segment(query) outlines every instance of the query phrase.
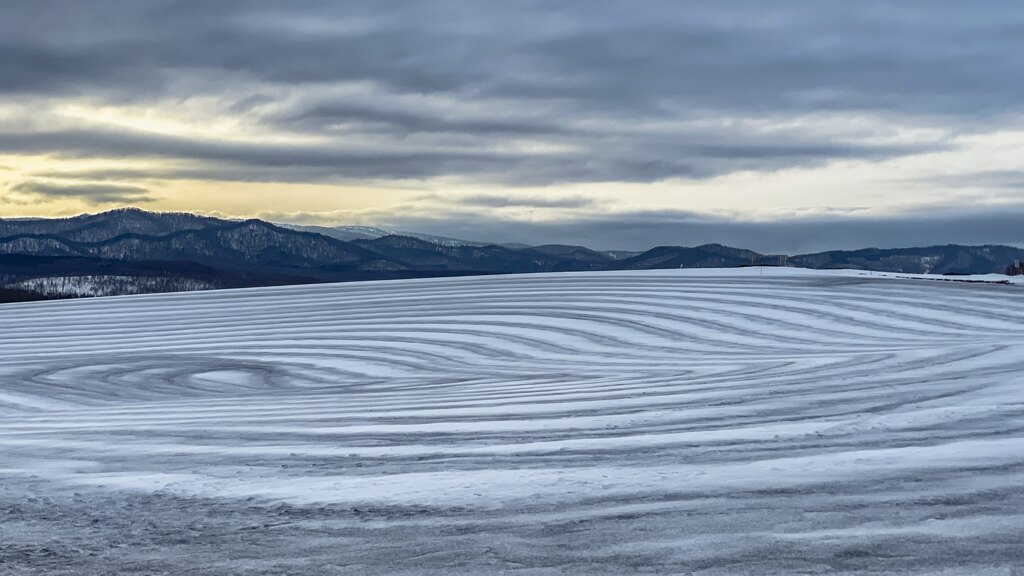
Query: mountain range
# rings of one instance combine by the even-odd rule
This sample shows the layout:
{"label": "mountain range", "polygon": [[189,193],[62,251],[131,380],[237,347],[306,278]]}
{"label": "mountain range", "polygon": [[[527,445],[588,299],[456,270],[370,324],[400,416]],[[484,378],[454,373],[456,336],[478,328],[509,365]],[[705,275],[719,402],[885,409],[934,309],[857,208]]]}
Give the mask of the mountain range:
{"label": "mountain range", "polygon": [[814,268],[848,268],[895,272],[955,274],[1003,272],[1015,260],[1024,260],[1023,249],[1000,245],[974,246],[951,245],[898,249],[869,249],[796,255],[770,255],[713,243],[697,247],[659,246],[643,252],[601,251],[573,245],[504,245],[365,227],[319,227],[278,225],[260,220],[235,221],[183,213],[157,213],[128,208],[61,219],[0,219],[0,301],[23,300],[42,298],[328,282],[480,274],[780,265]]}

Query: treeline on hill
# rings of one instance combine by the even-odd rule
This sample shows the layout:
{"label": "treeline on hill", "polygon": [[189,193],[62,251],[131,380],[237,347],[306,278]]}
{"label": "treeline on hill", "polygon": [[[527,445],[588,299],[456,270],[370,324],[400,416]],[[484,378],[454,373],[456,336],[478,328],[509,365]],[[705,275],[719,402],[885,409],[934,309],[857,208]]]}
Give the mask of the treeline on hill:
{"label": "treeline on hill", "polygon": [[1002,273],[1013,260],[1024,259],[1024,250],[1006,246],[941,246],[905,249],[837,251],[783,257],[715,244],[694,247],[660,246],[643,252],[599,251],[580,246],[556,245],[496,245],[431,236],[394,234],[378,229],[316,228],[317,232],[284,227],[258,220],[232,221],[181,213],[153,213],[133,208],[63,219],[0,219],[0,301],[8,302],[38,299],[329,282],[479,274],[718,267],[784,264],[809,268],[844,268],[913,273]]}

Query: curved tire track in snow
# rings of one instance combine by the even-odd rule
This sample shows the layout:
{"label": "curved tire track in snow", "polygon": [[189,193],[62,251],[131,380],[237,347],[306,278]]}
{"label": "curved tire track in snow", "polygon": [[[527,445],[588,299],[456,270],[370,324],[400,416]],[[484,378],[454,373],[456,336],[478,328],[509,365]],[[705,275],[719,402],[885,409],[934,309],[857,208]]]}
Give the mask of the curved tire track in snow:
{"label": "curved tire track in snow", "polygon": [[[954,551],[953,534],[997,542],[1024,535],[1019,487],[1024,484],[1024,303],[1017,288],[869,278],[850,273],[775,271],[764,277],[740,270],[534,275],[272,288],[3,306],[0,346],[0,477],[13,486],[29,477],[53,493],[160,494],[198,501],[252,501],[315,510],[378,507],[435,511],[391,522],[429,531],[462,523],[524,527],[540,522],[584,522],[593,535],[630,542],[654,566],[710,570],[721,563],[756,570],[756,549],[803,550],[811,541],[832,553],[852,542],[868,550],[902,543],[914,556],[922,545]],[[857,567],[855,555],[824,563],[834,569]],[[989,554],[1011,554],[1016,549],[993,547]],[[626,566],[610,556],[600,565]],[[531,543],[563,538],[540,534]],[[720,548],[705,550],[708,537]]]}

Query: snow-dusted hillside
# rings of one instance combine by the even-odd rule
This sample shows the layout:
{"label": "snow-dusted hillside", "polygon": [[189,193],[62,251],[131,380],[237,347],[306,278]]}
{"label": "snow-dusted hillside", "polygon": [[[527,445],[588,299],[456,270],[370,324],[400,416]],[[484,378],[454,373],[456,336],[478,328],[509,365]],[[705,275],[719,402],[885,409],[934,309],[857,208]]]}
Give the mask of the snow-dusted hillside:
{"label": "snow-dusted hillside", "polygon": [[87,297],[166,292],[179,292],[216,289],[217,286],[209,282],[184,278],[146,277],[99,275],[92,276],[50,276],[25,280],[8,284],[6,288],[20,289],[50,297]]}
{"label": "snow-dusted hillside", "polygon": [[739,269],[533,275],[305,286],[0,306],[0,543],[0,558],[15,573],[496,573],[638,573],[751,574],[850,573],[995,574],[1024,564],[1024,296],[1021,287],[887,278],[857,272]]}

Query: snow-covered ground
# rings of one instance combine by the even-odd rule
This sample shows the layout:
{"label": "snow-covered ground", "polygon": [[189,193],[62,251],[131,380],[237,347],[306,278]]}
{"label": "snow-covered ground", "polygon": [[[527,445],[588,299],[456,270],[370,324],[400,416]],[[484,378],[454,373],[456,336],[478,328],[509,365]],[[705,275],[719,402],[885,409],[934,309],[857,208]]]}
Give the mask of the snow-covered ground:
{"label": "snow-covered ground", "polygon": [[0,315],[0,574],[33,574],[608,573],[779,574],[812,573],[1010,574],[1024,564],[1024,293],[1022,287],[989,283],[1006,277],[921,277],[861,272],[750,268],[503,276],[288,287],[3,305]]}

